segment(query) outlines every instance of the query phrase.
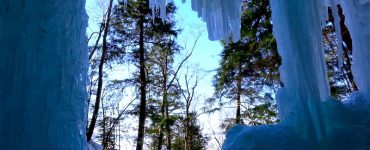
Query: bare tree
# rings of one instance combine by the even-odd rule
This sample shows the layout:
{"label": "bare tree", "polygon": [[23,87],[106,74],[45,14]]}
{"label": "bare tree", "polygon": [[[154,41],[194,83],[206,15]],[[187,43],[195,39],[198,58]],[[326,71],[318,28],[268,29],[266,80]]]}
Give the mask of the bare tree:
{"label": "bare tree", "polygon": [[86,134],[87,138],[87,141],[90,141],[92,137],[96,123],[99,111],[100,104],[103,86],[103,73],[104,65],[108,49],[107,42],[108,31],[109,27],[111,11],[112,10],[113,0],[110,0],[107,12],[107,14],[104,29],[103,40],[102,55],[100,59],[99,69],[98,74],[98,85],[94,108],[91,121],[87,132]]}
{"label": "bare tree", "polygon": [[[181,86],[179,87],[184,100],[185,100],[185,150],[190,150],[192,146],[190,140],[191,139],[192,139],[191,135],[189,131],[191,117],[190,112],[190,108],[192,104],[193,99],[194,101],[195,90],[198,85],[198,81],[199,77],[197,76],[189,75],[188,68],[185,75],[184,76],[185,88],[184,90]],[[181,85],[179,79],[176,79],[179,85]],[[193,83],[193,85],[189,85],[192,83]],[[194,78],[195,76],[195,80]]]}

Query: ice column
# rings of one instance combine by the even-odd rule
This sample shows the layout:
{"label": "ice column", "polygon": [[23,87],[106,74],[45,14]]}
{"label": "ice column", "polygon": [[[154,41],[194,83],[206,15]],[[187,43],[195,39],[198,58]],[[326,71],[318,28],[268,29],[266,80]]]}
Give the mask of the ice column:
{"label": "ice column", "polygon": [[87,47],[85,34],[87,23],[87,16],[85,12],[85,0],[0,0],[0,7],[0,120],[0,149],[9,150],[86,150],[85,132],[86,110],[86,94],[85,87],[87,63]]}
{"label": "ice column", "polygon": [[322,112],[321,101],[328,97],[329,93],[327,82],[326,71],[322,49],[321,18],[321,11],[322,4],[321,0],[308,0],[304,1],[298,0],[272,0],[271,3],[273,13],[274,33],[277,40],[279,53],[282,58],[282,65],[280,68],[281,77],[285,87],[278,91],[277,98],[279,113],[282,125],[292,126],[297,133],[303,138],[312,142],[317,142],[325,135],[325,130]]}
{"label": "ice column", "polygon": [[342,0],[343,7],[344,13],[346,16],[346,22],[350,31],[353,42],[353,62],[352,69],[354,76],[354,78],[361,94],[366,94],[364,95],[370,96],[370,40],[370,0]]}

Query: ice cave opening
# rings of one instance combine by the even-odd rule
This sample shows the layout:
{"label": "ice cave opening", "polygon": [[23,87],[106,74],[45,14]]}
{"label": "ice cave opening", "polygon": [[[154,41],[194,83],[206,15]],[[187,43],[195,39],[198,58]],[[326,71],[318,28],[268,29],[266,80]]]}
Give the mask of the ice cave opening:
{"label": "ice cave opening", "polygon": [[[370,149],[370,41],[370,0],[312,0],[308,1],[292,0],[271,0],[273,15],[274,32],[283,64],[280,69],[285,87],[280,89],[276,97],[278,105],[280,123],[275,125],[268,125],[256,127],[238,126],[231,129],[227,134],[223,149],[227,150],[250,149]],[[51,1],[37,0],[32,1],[24,0],[1,0],[0,5],[0,72],[0,149],[86,149],[85,132],[86,108],[86,94],[85,87],[87,67],[87,49],[85,33],[86,32],[87,16],[84,9],[85,0],[55,0]],[[352,93],[346,102],[340,102],[330,97],[323,57],[321,27],[323,23],[322,19],[326,14],[324,10],[327,6],[341,4],[347,17],[346,22],[354,40],[353,69],[355,80],[359,87],[359,91]],[[207,24],[209,39],[214,40],[222,39],[232,34],[232,41],[238,41],[240,34],[241,0],[192,0],[192,7]],[[150,4],[154,11],[163,8],[168,0],[149,0]]]}

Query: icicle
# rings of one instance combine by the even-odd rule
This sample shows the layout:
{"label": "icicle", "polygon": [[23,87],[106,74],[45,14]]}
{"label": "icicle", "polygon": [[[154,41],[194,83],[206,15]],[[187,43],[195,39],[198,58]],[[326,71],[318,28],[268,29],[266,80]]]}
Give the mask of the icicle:
{"label": "icicle", "polygon": [[342,67],[343,65],[343,43],[341,29],[340,22],[340,18],[338,10],[338,2],[336,0],[332,0],[329,2],[326,3],[330,3],[329,5],[332,9],[333,14],[334,18],[334,24],[336,33],[337,41],[337,49],[338,63],[339,67]]}
{"label": "icicle", "polygon": [[159,12],[160,16],[159,16],[162,20],[164,22],[166,18],[166,7],[168,3],[168,1],[166,0],[149,0],[149,7],[151,8],[152,12],[152,17],[153,21],[154,21],[156,13]]}
{"label": "icicle", "polygon": [[342,44],[343,45],[341,29],[340,24],[340,18],[337,6],[336,4],[333,4],[332,7],[334,18],[335,29],[336,33],[337,41],[337,49],[338,63],[339,67],[342,67],[343,65],[343,48]]}
{"label": "icicle", "polygon": [[[232,41],[236,42],[240,39],[241,17],[242,12],[241,9],[243,0],[192,0],[192,9],[198,13],[198,17],[202,18],[202,20],[206,22],[208,31],[208,36],[210,40],[225,40],[232,36]],[[152,11],[153,22],[157,11],[161,15],[159,16],[164,23],[166,16],[166,6],[170,0],[149,0],[149,6]],[[182,4],[186,2],[186,0],[182,0]],[[127,3],[127,0],[124,1]]]}
{"label": "icicle", "polygon": [[209,40],[216,40],[227,39],[231,33],[232,37],[232,41],[236,42],[240,39],[241,17],[241,12],[242,0],[212,0],[214,1],[206,0],[192,0],[192,9],[198,13],[198,17],[202,18],[202,20],[206,22],[208,30]]}
{"label": "icicle", "polygon": [[320,104],[322,100],[326,99],[329,95],[328,83],[326,76],[326,66],[324,62],[324,56],[322,48],[321,16],[320,12],[322,8],[322,2],[318,0],[314,1],[271,0],[271,5],[273,13],[272,14],[274,25],[274,34],[277,41],[279,54],[282,58],[282,64],[280,68],[281,77],[285,87],[278,91],[277,98],[280,117],[282,124],[286,124],[293,127],[301,137],[314,143],[322,139],[325,134],[325,128],[323,122],[322,110]]}

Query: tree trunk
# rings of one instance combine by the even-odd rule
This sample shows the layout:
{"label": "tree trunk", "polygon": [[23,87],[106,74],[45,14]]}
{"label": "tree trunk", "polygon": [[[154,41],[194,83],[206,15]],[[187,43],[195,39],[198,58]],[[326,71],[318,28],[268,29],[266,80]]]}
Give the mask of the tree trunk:
{"label": "tree trunk", "polygon": [[169,119],[169,105],[167,97],[166,99],[166,110],[165,108],[166,112],[166,125],[167,141],[167,150],[171,150],[171,141],[172,139],[171,134],[171,130],[169,122],[170,117]]}
{"label": "tree trunk", "polygon": [[145,121],[146,117],[146,87],[147,81],[146,83],[145,63],[145,57],[144,38],[144,11],[144,0],[140,0],[139,3],[140,18],[138,22],[140,32],[139,39],[139,53],[140,73],[140,103],[139,118],[139,122],[138,133],[136,150],[141,150],[143,149],[144,139]]}
{"label": "tree trunk", "polygon": [[185,122],[186,120],[185,125],[185,150],[190,150],[191,148],[190,142],[188,141],[190,141],[189,136],[189,121],[190,123],[189,119],[190,121],[189,114],[189,107],[190,107],[187,103],[186,108],[186,116],[185,120],[186,118]]}
{"label": "tree trunk", "polygon": [[242,80],[241,69],[242,71],[241,65],[242,64],[238,63],[238,70],[237,81],[236,102],[236,124],[240,124],[241,122],[241,94],[242,90],[241,83],[242,85]]}
{"label": "tree trunk", "polygon": [[110,16],[113,3],[113,0],[110,0],[107,13],[107,18],[105,24],[103,39],[102,55],[100,61],[98,75],[98,83],[97,94],[96,98],[95,103],[93,114],[87,134],[87,141],[90,141],[92,137],[96,123],[99,112],[99,110],[101,98],[103,86],[103,78],[104,70],[103,72],[105,60],[107,54],[108,48],[107,43],[107,39],[110,23]]}
{"label": "tree trunk", "polygon": [[[163,93],[161,109],[161,115],[162,119],[165,119],[166,132],[167,138],[167,149],[170,150],[171,148],[171,132],[170,127],[168,121],[169,121],[168,102],[168,89],[169,87],[167,81],[168,83],[168,53],[166,53],[165,56],[165,60],[163,64],[162,65],[162,72],[163,80],[162,85]],[[158,138],[158,142],[157,149],[160,150],[162,149],[163,139],[164,135],[163,132],[164,129],[164,125],[161,120],[160,127],[160,133]]]}
{"label": "tree trunk", "polygon": [[[162,119],[165,118],[165,113],[166,103],[167,95],[166,84],[164,84],[165,83],[167,82],[165,81],[164,80],[163,86],[164,90],[162,91],[164,92],[163,95],[162,103],[161,108],[161,115]],[[164,125],[161,119],[159,133],[158,141],[157,150],[161,150],[162,148],[163,142],[164,132],[163,134],[164,127]],[[167,79],[163,79],[165,80]]]}

